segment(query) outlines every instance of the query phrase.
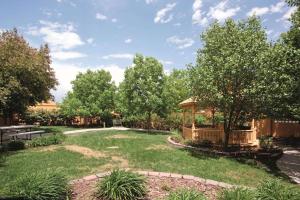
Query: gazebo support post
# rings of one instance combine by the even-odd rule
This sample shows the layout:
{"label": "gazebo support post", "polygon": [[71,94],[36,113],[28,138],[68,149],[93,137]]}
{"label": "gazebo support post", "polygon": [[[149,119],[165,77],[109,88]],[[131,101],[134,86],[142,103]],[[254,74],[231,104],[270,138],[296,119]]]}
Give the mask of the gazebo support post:
{"label": "gazebo support post", "polygon": [[195,125],[195,106],[193,103],[192,110],[192,140],[196,139],[195,138],[195,128],[196,130]]}

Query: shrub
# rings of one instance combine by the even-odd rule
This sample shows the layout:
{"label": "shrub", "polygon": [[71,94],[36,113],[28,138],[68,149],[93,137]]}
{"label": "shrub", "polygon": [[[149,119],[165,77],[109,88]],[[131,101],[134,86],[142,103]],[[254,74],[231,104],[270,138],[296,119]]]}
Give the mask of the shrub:
{"label": "shrub", "polygon": [[199,126],[203,125],[207,120],[205,116],[201,115],[198,115],[195,119],[196,125]]}
{"label": "shrub", "polygon": [[296,189],[285,185],[280,182],[280,180],[276,179],[274,180],[268,180],[260,184],[257,189],[257,199],[264,200],[275,200],[273,199],[280,200],[299,200],[300,198],[300,194]]}
{"label": "shrub", "polygon": [[133,200],[141,198],[145,196],[146,192],[145,180],[144,177],[140,176],[140,175],[122,170],[114,170],[111,174],[98,183],[97,190],[97,196],[104,199],[109,200]]}
{"label": "shrub", "polygon": [[239,188],[228,189],[222,190],[220,194],[218,196],[218,200],[251,200],[255,199],[255,192],[248,189],[237,187]]}
{"label": "shrub", "polygon": [[66,136],[61,133],[57,133],[59,134],[55,134],[48,136],[39,137],[35,138],[28,142],[28,146],[32,147],[47,146],[57,144],[61,144],[64,140]]}
{"label": "shrub", "polygon": [[180,189],[170,193],[166,199],[167,200],[206,200],[207,198],[201,193],[193,189]]}
{"label": "shrub", "polygon": [[56,172],[44,171],[46,172],[41,172],[33,174],[26,174],[22,176],[17,178],[9,187],[9,196],[17,199],[36,200],[61,200],[68,199],[69,191],[68,183],[66,177],[61,174]]}
{"label": "shrub", "polygon": [[273,138],[269,136],[263,136],[259,138],[259,145],[262,149],[267,150],[269,150],[273,148]]}
{"label": "shrub", "polygon": [[7,145],[7,149],[10,151],[15,151],[25,149],[25,144],[24,142],[20,140],[15,140],[17,141],[10,141]]}
{"label": "shrub", "polygon": [[0,168],[6,161],[6,155],[5,154],[0,152]]}

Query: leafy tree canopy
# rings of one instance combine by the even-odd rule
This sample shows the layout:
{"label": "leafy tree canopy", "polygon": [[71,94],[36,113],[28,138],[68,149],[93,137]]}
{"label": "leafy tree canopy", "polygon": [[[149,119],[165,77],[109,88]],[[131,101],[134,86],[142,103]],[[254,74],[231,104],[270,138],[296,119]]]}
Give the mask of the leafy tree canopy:
{"label": "leafy tree canopy", "polygon": [[170,74],[170,75],[165,76],[166,78],[164,88],[164,93],[163,91],[167,112],[170,113],[180,111],[178,104],[184,100],[192,96],[189,81],[189,75],[187,70],[183,69],[182,70],[174,69]]}
{"label": "leafy tree canopy", "polygon": [[26,107],[34,105],[37,103],[51,98],[50,90],[55,88],[56,82],[54,70],[50,67],[51,60],[49,54],[49,49],[47,45],[43,45],[38,49],[32,47],[27,43],[23,37],[19,35],[16,29],[10,31],[6,31],[0,34],[0,112],[0,116],[9,117],[14,113],[22,113],[28,108]]}
{"label": "leafy tree canopy", "polygon": [[151,116],[152,112],[161,115],[164,113],[164,107],[163,90],[165,79],[162,64],[158,62],[155,58],[151,57],[145,57],[137,53],[134,58],[132,66],[127,68],[125,72],[125,77],[124,81],[121,85],[121,89],[123,90],[123,99],[128,111],[127,115],[140,115],[147,114],[147,116]]}
{"label": "leafy tree canopy", "polygon": [[64,114],[69,117],[77,116],[88,117],[94,117],[98,116],[103,117],[110,113],[114,108],[114,96],[116,88],[114,82],[111,81],[111,74],[105,70],[93,71],[89,70],[85,73],[79,73],[74,81],[72,81],[73,91],[68,93],[67,97],[62,102],[61,109]]}
{"label": "leafy tree canopy", "polygon": [[213,23],[208,30],[201,35],[204,43],[203,48],[198,51],[197,63],[196,66],[190,68],[193,90],[200,101],[200,105],[217,108],[224,116],[225,147],[228,143],[229,133],[239,124],[257,115],[257,100],[260,95],[256,88],[259,88],[259,73],[261,69],[260,61],[262,53],[268,50],[268,45],[265,32],[262,28],[259,19],[252,17],[245,21],[234,22],[232,19],[227,20],[223,26],[217,22]]}

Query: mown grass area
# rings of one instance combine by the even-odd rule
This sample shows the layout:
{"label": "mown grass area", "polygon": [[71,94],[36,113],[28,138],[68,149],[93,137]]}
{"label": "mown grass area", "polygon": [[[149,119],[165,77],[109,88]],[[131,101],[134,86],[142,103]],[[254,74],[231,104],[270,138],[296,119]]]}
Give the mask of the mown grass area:
{"label": "mown grass area", "polygon": [[[273,179],[276,177],[263,169],[241,163],[235,160],[221,157],[213,157],[206,155],[193,153],[187,150],[177,149],[169,145],[166,140],[169,135],[161,134],[150,134],[132,131],[95,131],[67,137],[66,141],[58,148],[52,149],[48,147],[43,147],[24,150],[9,154],[4,165],[0,166],[0,185],[2,186],[11,182],[22,173],[32,173],[45,170],[58,170],[66,174],[69,179],[79,178],[85,175],[109,169],[121,167],[127,167],[142,170],[148,170],[187,174],[234,184],[239,184],[249,186],[257,186],[259,182],[268,179]],[[103,157],[90,157],[85,155],[86,151],[80,154],[80,150],[66,150],[65,146],[79,146],[89,148],[92,155],[95,150],[95,155],[101,154],[106,155]]]}

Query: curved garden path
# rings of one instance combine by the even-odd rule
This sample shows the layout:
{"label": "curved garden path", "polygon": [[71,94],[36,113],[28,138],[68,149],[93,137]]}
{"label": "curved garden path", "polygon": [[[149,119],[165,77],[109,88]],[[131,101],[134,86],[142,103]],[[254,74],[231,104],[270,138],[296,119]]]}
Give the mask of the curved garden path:
{"label": "curved garden path", "polygon": [[149,129],[151,130],[145,129],[130,128],[122,127],[111,127],[109,128],[90,128],[77,130],[67,131],[66,131],[62,133],[66,135],[75,134],[79,134],[84,132],[101,131],[115,130],[126,131],[126,130],[129,131],[139,131],[148,132],[146,131],[161,133],[170,133],[169,131],[155,130]]}
{"label": "curved garden path", "polygon": [[296,148],[289,147],[285,148],[284,147],[283,156],[277,161],[277,165],[280,170],[287,175],[295,182],[299,184],[300,184],[300,148]]}

